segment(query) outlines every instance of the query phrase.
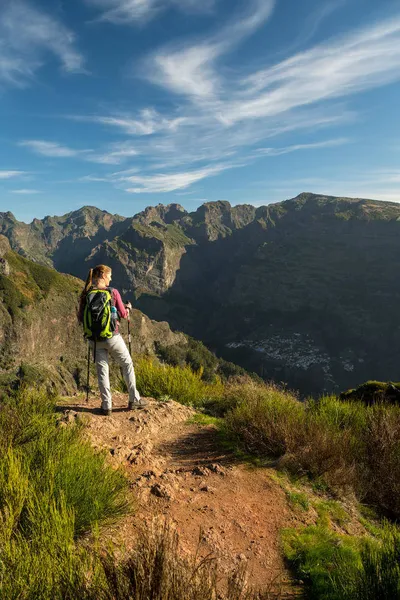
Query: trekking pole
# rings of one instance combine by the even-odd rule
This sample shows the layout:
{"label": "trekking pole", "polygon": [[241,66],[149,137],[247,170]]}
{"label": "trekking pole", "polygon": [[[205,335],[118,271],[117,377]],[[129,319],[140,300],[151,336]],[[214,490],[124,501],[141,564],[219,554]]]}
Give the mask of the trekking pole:
{"label": "trekking pole", "polygon": [[130,356],[132,357],[131,340],[130,322],[130,310],[128,310],[128,318],[127,316],[128,324],[128,343]]}
{"label": "trekking pole", "polygon": [[89,341],[86,343],[88,344],[87,359],[87,377],[86,396],[86,401],[88,404],[89,400],[89,388],[90,368],[90,348]]}

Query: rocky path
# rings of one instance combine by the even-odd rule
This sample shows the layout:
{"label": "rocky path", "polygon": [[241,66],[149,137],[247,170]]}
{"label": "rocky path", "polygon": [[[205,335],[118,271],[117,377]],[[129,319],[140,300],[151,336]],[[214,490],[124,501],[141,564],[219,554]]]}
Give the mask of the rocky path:
{"label": "rocky path", "polygon": [[84,400],[76,399],[61,407],[65,422],[74,420],[78,414],[87,418],[89,436],[94,446],[108,450],[113,464],[123,466],[130,481],[135,510],[111,533],[113,540],[128,550],[134,543],[138,532],[160,516],[171,519],[179,532],[182,550],[193,555],[197,548],[202,555],[212,554],[219,557],[222,570],[228,570],[239,563],[247,566],[250,583],[256,587],[265,587],[279,581],[287,591],[287,597],[298,597],[298,593],[292,590],[279,548],[279,533],[282,528],[293,526],[298,519],[287,504],[284,492],[272,478],[270,470],[251,467],[240,462],[222,447],[214,425],[200,425],[190,422],[196,412],[173,401],[161,402],[150,399],[148,409],[127,411],[127,395],[115,394],[113,399],[114,409],[111,417],[101,416],[97,397],[90,398],[88,405]]}

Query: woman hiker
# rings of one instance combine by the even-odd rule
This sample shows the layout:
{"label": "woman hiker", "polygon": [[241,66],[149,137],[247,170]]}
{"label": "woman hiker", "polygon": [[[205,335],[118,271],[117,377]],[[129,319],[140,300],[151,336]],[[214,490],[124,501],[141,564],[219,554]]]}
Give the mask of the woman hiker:
{"label": "woman hiker", "polygon": [[[125,306],[117,289],[109,288],[112,272],[111,268],[105,265],[99,265],[90,270],[84,288],[81,294],[78,315],[78,320],[84,325],[85,333],[94,354],[102,403],[101,408],[104,415],[110,416],[112,412],[112,398],[109,377],[109,353],[120,366],[129,391],[129,409],[142,408],[148,405],[148,401],[141,399],[136,386],[136,379],[132,359],[124,341],[119,332],[119,319],[128,318],[132,305],[128,302]],[[102,331],[98,331],[98,335],[94,335],[96,311],[100,315]],[[108,306],[111,319],[101,318]],[[91,314],[88,318],[88,310]],[[108,293],[101,293],[103,290]],[[107,323],[106,328],[103,322]]]}

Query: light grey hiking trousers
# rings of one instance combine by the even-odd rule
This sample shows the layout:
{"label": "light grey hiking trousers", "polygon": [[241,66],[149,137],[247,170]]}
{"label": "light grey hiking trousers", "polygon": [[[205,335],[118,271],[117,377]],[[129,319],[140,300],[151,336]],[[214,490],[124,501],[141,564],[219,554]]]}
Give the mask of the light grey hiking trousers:
{"label": "light grey hiking trousers", "polygon": [[[110,338],[103,341],[96,342],[96,365],[102,405],[103,409],[107,410],[112,408],[112,398],[109,377],[109,353],[122,369],[124,379],[127,385],[129,394],[129,402],[136,402],[140,400],[140,395],[136,387],[136,380],[134,368],[132,360],[123,338],[119,333]],[[90,340],[89,342],[93,352],[94,343]]]}

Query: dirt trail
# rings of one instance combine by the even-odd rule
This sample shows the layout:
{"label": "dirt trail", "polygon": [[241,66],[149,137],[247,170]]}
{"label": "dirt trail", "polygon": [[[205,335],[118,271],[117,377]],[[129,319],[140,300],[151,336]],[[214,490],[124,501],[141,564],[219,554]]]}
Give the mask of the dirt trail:
{"label": "dirt trail", "polygon": [[263,587],[276,580],[290,581],[279,548],[279,533],[282,528],[292,526],[299,520],[288,505],[283,490],[271,477],[271,470],[250,467],[241,463],[231,454],[222,448],[215,427],[189,423],[196,412],[173,401],[161,402],[149,399],[149,407],[143,410],[127,411],[127,395],[115,394],[113,398],[114,409],[111,418],[100,415],[98,398],[91,397],[88,404],[83,400],[75,399],[62,407],[64,421],[73,421],[78,414],[87,416],[89,436],[94,446],[107,449],[114,464],[123,466],[131,483],[132,494],[136,499],[136,510],[120,524],[112,534],[112,538],[128,550],[134,543],[137,533],[143,527],[148,527],[155,516],[164,515],[174,522],[178,530],[183,551],[193,555],[201,539],[200,550],[203,555],[211,553],[220,557],[222,570],[228,570],[237,563],[247,564],[251,585]]}

